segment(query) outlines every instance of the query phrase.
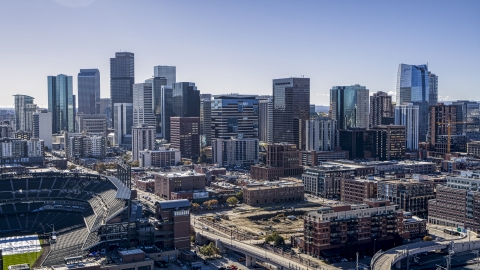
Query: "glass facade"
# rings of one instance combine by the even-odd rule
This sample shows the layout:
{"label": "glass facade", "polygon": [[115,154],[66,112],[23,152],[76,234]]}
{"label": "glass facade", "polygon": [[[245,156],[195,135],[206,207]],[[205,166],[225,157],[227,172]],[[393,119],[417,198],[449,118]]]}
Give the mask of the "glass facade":
{"label": "glass facade", "polygon": [[[430,103],[429,101],[431,96],[435,97],[436,88],[431,94],[430,87],[431,83],[427,65],[416,65],[400,64],[398,69],[397,78],[397,105],[409,103],[419,106],[419,141],[426,141],[426,137],[428,132],[428,108]],[[438,80],[434,74],[436,80]]]}
{"label": "glass facade", "polygon": [[189,82],[180,82],[172,84],[173,113],[174,111],[175,116],[182,117],[200,117],[200,92],[195,85],[195,83]]}
{"label": "glass facade", "polygon": [[351,86],[334,86],[330,91],[330,118],[337,121],[338,130],[343,130],[355,128],[368,128],[369,116],[369,90],[364,86],[356,84]]}
{"label": "glass facade", "polygon": [[279,143],[284,142],[294,144],[300,149],[305,149],[305,129],[303,128],[305,121],[309,119],[310,113],[310,78],[288,78],[284,79],[273,79],[273,143]]}
{"label": "glass facade", "polygon": [[[134,73],[134,53],[126,52],[119,52],[115,54],[115,58],[110,58],[110,87],[111,107],[113,108],[113,104],[118,103],[133,103],[133,95]],[[112,117],[112,121],[115,122],[115,110],[113,110]]]}
{"label": "glass facade", "polygon": [[258,119],[259,101],[257,100],[255,95],[244,95],[232,94],[230,95],[215,95],[213,100],[211,102],[211,119],[212,139],[230,139],[231,137],[238,138],[258,138]]}
{"label": "glass facade", "polygon": [[62,131],[71,132],[75,132],[75,113],[76,115],[75,96],[73,95],[72,76],[62,74],[55,76],[48,76],[48,111],[52,113],[52,133],[61,133]]}
{"label": "glass facade", "polygon": [[78,75],[78,113],[89,114],[95,114],[97,110],[96,109],[97,103],[99,107],[100,97],[100,74],[98,69],[81,69]]}
{"label": "glass facade", "polygon": [[152,105],[153,113],[155,117],[155,124],[157,137],[162,137],[164,136],[162,128],[162,86],[167,85],[167,79],[163,77],[154,77],[152,80]]}

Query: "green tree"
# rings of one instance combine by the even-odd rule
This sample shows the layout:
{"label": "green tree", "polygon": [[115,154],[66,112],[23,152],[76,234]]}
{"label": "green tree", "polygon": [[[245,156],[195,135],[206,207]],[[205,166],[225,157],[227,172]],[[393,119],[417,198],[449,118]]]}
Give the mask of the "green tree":
{"label": "green tree", "polygon": [[208,209],[210,210],[213,209],[214,206],[218,205],[218,201],[213,199],[211,200],[205,201],[202,205]]}
{"label": "green tree", "polygon": [[268,235],[265,237],[265,241],[266,243],[270,243],[273,242],[274,246],[276,246],[283,245],[285,242],[284,238],[277,233],[278,232],[273,232],[272,234]]}
{"label": "green tree", "polygon": [[197,203],[192,203],[191,205],[193,210],[196,211],[199,209],[200,205]]}
{"label": "green tree", "polygon": [[74,170],[78,167],[77,166],[72,164],[73,165],[69,165],[68,168],[68,170]]}
{"label": "green tree", "polygon": [[234,206],[236,206],[238,203],[238,199],[236,197],[232,196],[233,197],[229,197],[226,201],[229,205]]}
{"label": "green tree", "polygon": [[96,166],[96,171],[100,173],[103,173],[107,168],[105,164],[106,163],[98,163]]}
{"label": "green tree", "polygon": [[239,201],[242,201],[243,199],[243,191],[240,191],[235,194],[235,195]]}
{"label": "green tree", "polygon": [[199,250],[201,254],[207,257],[211,257],[215,255],[220,254],[220,249],[216,247],[214,243],[212,242],[211,242],[207,245],[203,245]]}
{"label": "green tree", "polygon": [[139,167],[139,161],[137,160],[130,162],[130,166],[133,167]]}
{"label": "green tree", "polygon": [[428,236],[423,237],[423,241],[431,241],[434,239],[432,238],[434,237],[430,236],[426,235]]}

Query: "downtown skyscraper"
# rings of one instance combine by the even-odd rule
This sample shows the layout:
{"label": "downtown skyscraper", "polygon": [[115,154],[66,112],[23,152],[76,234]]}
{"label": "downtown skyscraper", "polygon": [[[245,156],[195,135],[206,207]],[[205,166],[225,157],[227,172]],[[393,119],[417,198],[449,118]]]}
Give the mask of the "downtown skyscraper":
{"label": "downtown skyscraper", "polygon": [[329,111],[330,118],[337,121],[337,128],[340,130],[344,130],[356,128],[368,128],[369,124],[369,90],[364,86],[356,84],[351,86],[334,86],[330,91],[330,113]]}
{"label": "downtown skyscraper", "polygon": [[428,67],[427,65],[416,65],[400,64],[398,68],[396,96],[397,101],[396,104],[399,105],[411,103],[419,107],[419,139],[422,143],[426,141],[428,130],[428,115],[429,111],[428,109],[431,104],[430,98],[438,97],[438,93],[437,89],[433,89],[433,94],[430,90],[431,80],[432,77],[432,82],[435,88],[437,88],[438,77],[433,74],[429,76]]}
{"label": "downtown skyscraper", "polygon": [[73,95],[73,83],[72,76],[69,76],[62,74],[55,76],[48,76],[48,111],[52,113],[52,133],[59,133],[63,131],[68,132],[75,132],[75,120],[76,110],[75,95]]}
{"label": "downtown skyscraper", "polygon": [[304,125],[305,121],[309,119],[310,113],[310,78],[285,78],[283,79],[274,79],[272,84],[273,92],[273,143],[279,143],[284,142],[294,144],[296,145],[298,149],[305,149],[305,130]]}
{"label": "downtown skyscraper", "polygon": [[[126,52],[118,52],[115,54],[115,58],[110,58],[110,86],[111,108],[114,108],[114,103],[133,103],[133,97],[134,71],[134,53]],[[115,117],[115,110],[112,110],[112,125],[114,125]]]}
{"label": "downtown skyscraper", "polygon": [[16,94],[18,95],[14,95],[15,111],[15,130],[20,131],[32,131],[33,126],[32,117],[36,110],[37,106],[33,103],[34,99],[33,97],[26,95],[22,95]]}
{"label": "downtown skyscraper", "polygon": [[100,97],[100,74],[98,69],[80,69],[80,73],[78,73],[78,113],[89,114],[95,114],[99,109],[97,111],[97,106],[99,107]]}

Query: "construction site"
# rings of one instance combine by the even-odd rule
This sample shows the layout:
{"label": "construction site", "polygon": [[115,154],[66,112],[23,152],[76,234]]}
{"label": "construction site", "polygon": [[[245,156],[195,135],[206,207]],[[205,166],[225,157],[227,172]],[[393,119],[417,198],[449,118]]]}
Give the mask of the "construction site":
{"label": "construction site", "polygon": [[253,236],[258,239],[262,239],[266,235],[276,232],[286,239],[290,239],[290,236],[302,234],[304,225],[303,222],[303,216],[306,211],[314,210],[316,207],[302,208],[301,210],[289,209],[270,210],[242,211],[229,212],[228,214],[214,214],[204,217],[206,219],[217,224],[233,230],[236,232]]}

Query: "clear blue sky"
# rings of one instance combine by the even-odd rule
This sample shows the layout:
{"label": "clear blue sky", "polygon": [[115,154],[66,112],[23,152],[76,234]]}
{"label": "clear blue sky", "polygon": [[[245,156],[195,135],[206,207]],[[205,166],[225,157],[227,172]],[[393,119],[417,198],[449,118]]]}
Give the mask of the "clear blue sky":
{"label": "clear blue sky", "polygon": [[242,93],[271,94],[271,81],[275,78],[303,76],[311,78],[311,104],[328,105],[330,86],[358,84],[367,86],[371,92],[384,91],[394,93],[398,63],[421,64],[428,62],[430,70],[439,76],[439,97],[446,100],[461,99],[480,100],[480,0],[464,1],[342,1],[216,0],[190,1],[130,0],[16,0],[0,2],[0,77],[2,98],[0,106],[13,106],[13,94],[26,94],[34,96],[38,105],[47,107],[47,76],[63,73],[74,76],[74,94],[77,92],[77,75],[80,68],[99,68],[101,75],[101,97],[109,97],[109,59],[118,51],[135,52],[136,82],[142,82],[153,75],[153,65],[177,65],[177,81],[194,81],[202,93],[215,94],[237,92]]}

